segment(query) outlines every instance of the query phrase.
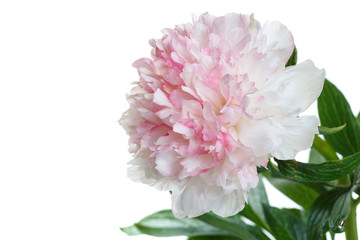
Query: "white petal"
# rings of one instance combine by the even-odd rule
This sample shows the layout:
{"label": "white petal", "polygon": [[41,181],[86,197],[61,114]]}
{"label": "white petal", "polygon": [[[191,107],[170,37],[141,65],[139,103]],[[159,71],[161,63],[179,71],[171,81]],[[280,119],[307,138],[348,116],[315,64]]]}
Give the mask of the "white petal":
{"label": "white petal", "polygon": [[240,60],[240,69],[242,74],[246,74],[251,82],[255,82],[255,87],[259,89],[263,88],[265,85],[267,80],[278,71],[284,68],[285,64],[279,59],[257,52],[257,49],[253,49],[253,50],[245,54]]}
{"label": "white petal", "polygon": [[192,138],[190,137],[194,136],[194,129],[193,129],[178,122],[176,123],[175,123],[173,127],[173,131],[181,134],[187,139]]}
{"label": "white petal", "polygon": [[184,37],[177,35],[177,37],[172,39],[172,45],[176,53],[181,56],[184,60],[188,62],[192,62],[193,60],[193,58],[189,52],[187,48],[187,45],[186,40]]}
{"label": "white petal", "polygon": [[205,199],[205,189],[209,186],[198,177],[194,177],[190,179],[190,180],[183,189],[174,189],[172,193],[172,207],[174,216],[179,218],[187,216],[189,217],[193,217],[200,216],[210,210],[205,209],[204,203]]}
{"label": "white petal", "polygon": [[265,168],[267,167],[268,159],[268,155],[266,155],[259,157],[255,157],[254,160],[254,164],[255,162],[256,166],[261,166]]}
{"label": "white petal", "polygon": [[284,128],[278,122],[274,120],[269,118],[264,119],[247,121],[243,121],[242,125],[239,127],[238,134],[238,138],[241,142],[243,144],[247,147],[251,148],[257,158],[258,157],[264,156],[274,149],[274,148],[282,143],[286,132]]}
{"label": "white petal", "polygon": [[163,176],[168,177],[176,176],[180,171],[181,170],[181,166],[179,164],[178,154],[173,150],[171,149],[164,149],[166,150],[159,151],[157,152],[156,159],[156,167],[155,167]]}
{"label": "white petal", "polygon": [[285,26],[280,23],[276,21],[267,21],[264,25],[260,30],[258,34],[256,46],[260,52],[265,53],[272,56],[276,56],[276,58],[280,58],[285,64],[290,57],[293,51],[294,47],[294,41],[293,37],[291,33]]}
{"label": "white petal", "polygon": [[314,135],[318,133],[318,129],[319,121],[315,116],[303,116],[296,118],[288,118],[283,120],[282,123],[284,127],[288,132],[288,136],[284,140],[283,144],[278,147],[275,151],[271,152],[272,155],[277,158],[282,160],[291,159],[295,158],[295,155],[300,151],[305,150],[311,147],[314,137]]}
{"label": "white petal", "polygon": [[251,151],[244,148],[237,147],[235,150],[228,153],[228,158],[229,160],[232,164],[233,170],[236,169],[240,169],[244,167],[244,166],[252,161],[253,157],[252,153]]}
{"label": "white petal", "polygon": [[165,135],[169,132],[170,128],[165,125],[160,125],[155,127],[154,127],[146,132],[147,133],[144,133],[140,140],[141,145],[141,149],[143,150],[148,148],[153,151],[156,147],[155,144],[157,140],[161,137]]}
{"label": "white petal", "polygon": [[125,112],[123,113],[120,120],[119,121],[120,125],[126,130],[127,134],[130,134],[134,126],[139,126],[143,121],[143,119],[135,108],[130,108]]}
{"label": "white petal", "polygon": [[186,92],[179,89],[174,89],[176,90],[172,90],[169,96],[169,100],[173,106],[177,108],[181,108],[182,106],[182,102],[185,100],[190,100],[194,98],[189,94]]}
{"label": "white petal", "polygon": [[281,114],[284,116],[296,116],[307,109],[319,96],[322,90],[325,78],[325,71],[315,67],[312,61],[308,60],[295,66],[288,67],[282,72],[278,74],[272,79],[269,80],[267,86],[259,91],[259,94],[265,95],[266,102],[264,108],[266,112],[271,115],[276,115]]}
{"label": "white petal", "polygon": [[183,103],[182,112],[182,116],[185,118],[189,118],[193,119],[198,120],[202,119],[203,111],[200,102],[193,100],[184,100]]}
{"label": "white petal", "polygon": [[153,102],[161,106],[165,106],[171,108],[173,108],[173,106],[170,102],[168,98],[162,90],[158,89],[157,89],[154,94]]}
{"label": "white petal", "polygon": [[207,86],[208,83],[207,82],[203,82],[199,80],[195,82],[194,83],[194,87],[195,85],[196,92],[201,98],[204,102],[208,102],[212,103],[213,106],[219,109],[221,109],[221,108],[223,104],[223,99],[218,90],[213,89]]}
{"label": "white petal", "polygon": [[253,188],[257,186],[259,180],[258,178],[257,169],[255,165],[254,165],[248,164],[250,165],[245,166],[241,171],[237,173],[237,175],[240,181],[239,181],[241,185],[241,188],[247,190],[244,192],[246,192],[251,188]]}
{"label": "white petal", "polygon": [[211,165],[214,161],[212,155],[208,154],[202,154],[198,155],[199,154],[191,156],[185,158],[182,160],[181,161],[181,165],[184,167],[185,171],[189,173],[189,175],[196,175],[210,167]]}
{"label": "white petal", "polygon": [[173,188],[172,183],[169,178],[166,178],[161,175],[155,168],[155,163],[146,159],[140,158],[136,158],[129,162],[130,166],[127,171],[127,174],[130,179],[136,182],[139,182],[147,184],[156,188],[160,190],[169,190]]}
{"label": "white petal", "polygon": [[138,106],[137,110],[139,114],[140,114],[142,118],[152,123],[159,124],[161,124],[161,122],[158,116],[156,116],[156,114],[150,110],[145,108],[139,107]]}
{"label": "white petal", "polygon": [[216,208],[213,209],[213,212],[218,215],[225,218],[226,217],[232,216],[236,214],[242,210],[244,208],[245,204],[245,200],[243,192],[240,189],[229,194],[224,195],[220,202],[219,203]]}
{"label": "white petal", "polygon": [[197,22],[193,27],[193,31],[190,33],[191,39],[195,41],[199,47],[205,47],[209,40],[208,35],[208,27],[204,24],[200,22]]}
{"label": "white petal", "polygon": [[221,187],[212,185],[212,187],[200,177],[197,176],[192,178],[187,184],[185,188],[179,190],[179,189],[174,190],[172,196],[172,206],[173,212],[176,217],[196,217],[201,215],[212,210],[215,213],[223,217],[226,217],[234,215],[243,209],[245,203],[245,199],[242,190],[237,190],[225,195]]}
{"label": "white petal", "polygon": [[163,119],[165,119],[178,113],[179,113],[178,111],[171,108],[163,108],[163,109],[157,112],[156,113],[157,116],[165,122],[165,120]]}
{"label": "white petal", "polygon": [[216,18],[213,23],[213,31],[224,39],[225,39],[230,43],[231,47],[234,47],[249,34],[249,26],[251,21],[250,16],[246,15],[236,14],[227,14],[227,15],[219,17]]}
{"label": "white petal", "polygon": [[138,72],[146,75],[150,75],[154,74],[154,70],[152,62],[152,60],[148,58],[142,58],[140,59],[139,59],[133,63],[133,67],[137,68]]}

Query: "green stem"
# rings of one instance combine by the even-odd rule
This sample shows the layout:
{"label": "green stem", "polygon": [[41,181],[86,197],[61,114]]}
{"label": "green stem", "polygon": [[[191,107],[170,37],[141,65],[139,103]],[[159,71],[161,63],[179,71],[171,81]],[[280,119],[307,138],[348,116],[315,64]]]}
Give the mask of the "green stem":
{"label": "green stem", "polygon": [[[317,135],[315,135],[312,147],[316,149],[327,161],[335,160],[339,160],[334,149],[325,141],[322,139]],[[339,184],[348,186],[350,183],[348,176],[344,176],[340,178],[339,177],[338,182]]]}
{"label": "green stem", "polygon": [[313,143],[313,147],[327,160],[337,160],[339,159],[336,154],[336,153],[332,147],[325,141],[322,139],[317,135],[316,134]]}
{"label": "green stem", "polygon": [[355,208],[360,202],[360,197],[358,198],[357,199],[353,201],[353,205],[355,205]]}
{"label": "green stem", "polygon": [[214,214],[207,213],[196,218],[208,224],[223,230],[241,239],[252,240],[257,240],[257,238],[252,234],[249,232],[243,230],[247,229],[240,223],[237,224],[229,221]]}
{"label": "green stem", "polygon": [[351,210],[349,215],[346,221],[346,230],[345,234],[346,236],[346,240],[358,240],[357,226],[356,217],[356,210],[357,206],[360,201],[360,198],[359,198],[354,201],[355,200],[350,200],[352,201],[351,206]]}

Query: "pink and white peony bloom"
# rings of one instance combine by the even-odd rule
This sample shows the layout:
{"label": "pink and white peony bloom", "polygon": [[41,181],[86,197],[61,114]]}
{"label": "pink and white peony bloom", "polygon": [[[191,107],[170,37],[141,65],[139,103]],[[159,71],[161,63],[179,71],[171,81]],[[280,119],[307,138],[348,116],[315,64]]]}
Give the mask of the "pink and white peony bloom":
{"label": "pink and white peony bloom", "polygon": [[291,67],[284,67],[294,49],[294,38],[287,28],[278,22],[267,22],[262,26],[254,19],[253,15],[229,14],[225,16],[215,17],[209,14],[203,14],[194,22],[163,30],[164,37],[150,41],[152,48],[152,58],[143,58],[136,61],[133,65],[138,71],[140,78],[128,97],[130,107],[123,115],[120,122],[129,135],[129,151],[134,155],[127,173],[131,179],[151,185],[159,189],[172,191],[173,214],[177,217],[195,217],[210,211],[223,217],[234,215],[243,209],[249,189],[254,188],[258,182],[257,166],[266,167],[269,157],[284,159],[294,158],[297,152],[310,148],[319,123],[315,116],[298,116],[317,99],[321,92],[326,71],[317,69],[310,60]]}

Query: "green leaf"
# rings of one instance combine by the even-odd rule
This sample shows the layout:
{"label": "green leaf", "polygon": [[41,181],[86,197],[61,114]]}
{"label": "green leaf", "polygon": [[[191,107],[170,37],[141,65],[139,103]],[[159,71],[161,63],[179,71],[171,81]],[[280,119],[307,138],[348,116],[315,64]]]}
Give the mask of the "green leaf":
{"label": "green leaf", "polygon": [[315,135],[314,138],[312,146],[312,148],[317,150],[326,160],[337,160],[339,159],[335,151],[329,143],[322,139],[317,135]]}
{"label": "green leaf", "polygon": [[281,192],[289,198],[301,206],[306,209],[310,209],[310,208],[312,204],[316,199],[319,195],[318,191],[317,191],[305,184],[298,183],[287,179],[281,178],[272,177],[269,173],[265,174],[264,175],[271,184]]}
{"label": "green leaf", "polygon": [[304,222],[304,223],[307,222],[308,215],[308,211],[306,210],[302,210],[295,208],[282,208],[283,211],[287,211],[287,212],[296,216]]}
{"label": "green leaf", "polygon": [[298,181],[305,182],[325,182],[334,180],[339,178],[348,174],[355,169],[360,165],[360,152],[355,154],[338,161],[329,161],[324,163],[318,164],[311,164],[298,162],[294,160],[276,160],[280,173],[287,177]]}
{"label": "green leaf", "polygon": [[200,236],[198,237],[189,237],[188,240],[233,240],[238,238],[223,236]]}
{"label": "green leaf", "polygon": [[[337,200],[344,194],[348,194],[348,189],[335,189],[324,193],[319,196],[312,206],[309,211],[309,216],[307,224],[307,232],[308,240],[320,240],[324,236],[326,232],[329,228],[329,217],[332,215],[332,220],[333,222],[335,214],[336,215],[335,211],[337,211],[335,205],[338,201]],[[333,216],[332,213],[334,208]]]}
{"label": "green leaf", "polygon": [[309,158],[309,163],[316,164],[322,163],[326,161],[326,160],[316,149],[312,148],[311,147]]}
{"label": "green leaf", "polygon": [[360,184],[360,167],[358,167],[354,172],[354,176],[352,184],[352,186],[359,186]]}
{"label": "green leaf", "polygon": [[319,131],[320,134],[325,135],[329,135],[334,134],[341,131],[342,130],[346,127],[346,123],[340,126],[331,128],[320,126],[318,127]]}
{"label": "green leaf", "polygon": [[325,80],[323,91],[318,99],[318,110],[321,123],[322,126],[326,126],[332,128],[340,126],[346,123],[346,128],[342,131],[336,133],[332,135],[326,135],[324,136],[327,142],[338,152],[344,156],[348,156],[360,151],[360,127],[357,123],[355,118],[351,110],[350,106],[342,93],[331,83],[327,80]]}
{"label": "green leaf", "polygon": [[218,228],[213,227],[205,223],[194,218],[191,219],[187,218],[175,218],[170,210],[163,210],[150,215],[146,217],[139,222],[135,224],[135,227],[131,227],[120,229],[127,233],[132,233],[136,229],[142,233],[153,236],[161,237],[180,236],[190,236],[213,235],[220,235],[224,236],[229,235],[228,233],[223,231]]}
{"label": "green leaf", "polygon": [[241,217],[242,216],[238,214],[231,217],[227,218],[228,220],[239,225],[243,226],[244,230],[245,229],[258,239],[261,240],[270,240],[264,233],[261,229],[255,226],[252,226],[247,224],[242,221]]}
{"label": "green leaf", "polygon": [[248,203],[246,204],[244,209],[240,212],[240,214],[253,222],[260,227],[265,228],[263,229],[269,230],[269,228],[265,220],[265,216],[263,206],[268,206],[269,204],[264,184],[263,183],[262,177],[263,176],[259,175],[259,182],[257,186],[249,191],[248,199]]}
{"label": "green leaf", "polygon": [[264,184],[262,180],[262,179],[261,175],[259,178],[259,182],[257,186],[249,191],[248,200],[250,206],[259,217],[259,218],[264,220],[265,219],[264,206],[266,207],[269,206],[269,203]]}
{"label": "green leaf", "polygon": [[286,211],[277,208],[271,207],[267,207],[269,208],[265,208],[265,212],[267,221],[268,222],[273,233],[277,239],[286,240],[306,240],[306,226],[302,220],[298,217]]}
{"label": "green leaf", "polygon": [[359,189],[360,185],[360,167],[359,167],[354,171],[354,175],[352,183],[353,190],[359,195],[360,195],[360,187]]}
{"label": "green leaf", "polygon": [[263,228],[265,229],[269,228],[268,227],[265,223],[263,219],[260,218],[258,214],[257,215],[248,203],[247,203],[244,208],[239,214],[250,220],[258,226]]}
{"label": "green leaf", "polygon": [[228,218],[223,218],[211,213],[207,213],[203,215],[196,218],[206,223],[222,230],[223,231],[227,232],[233,236],[235,236],[243,240],[270,240],[259,228],[248,225],[241,221],[240,216],[235,215],[234,217]]}
{"label": "green leaf", "polygon": [[139,235],[143,233],[139,231],[136,226],[132,225],[132,226],[121,228],[119,229],[128,235],[130,236]]}
{"label": "green leaf", "polygon": [[265,216],[263,208],[263,205],[268,206],[269,204],[269,202],[264,184],[261,176],[260,175],[258,185],[254,188],[253,188],[249,191],[249,195],[248,197],[250,204],[255,211],[256,212],[262,217],[266,217]]}
{"label": "green leaf", "polygon": [[350,212],[351,205],[351,191],[347,191],[349,192],[345,192],[338,197],[335,202],[332,209],[331,213],[329,217],[329,228],[335,232],[342,232],[344,229],[340,227],[340,230],[339,227],[348,216]]}
{"label": "green leaf", "polygon": [[307,225],[307,235],[309,240],[317,240],[322,239],[325,233],[328,229],[328,225],[327,221],[331,211],[333,203],[335,202],[338,195],[338,189],[331,191],[327,192],[319,196],[312,206],[309,211],[309,217]]}
{"label": "green leaf", "polygon": [[356,120],[359,126],[360,126],[360,112],[359,112],[356,118]]}
{"label": "green leaf", "polygon": [[295,45],[294,48],[293,52],[285,66],[286,67],[294,65],[296,65],[297,61],[297,49]]}

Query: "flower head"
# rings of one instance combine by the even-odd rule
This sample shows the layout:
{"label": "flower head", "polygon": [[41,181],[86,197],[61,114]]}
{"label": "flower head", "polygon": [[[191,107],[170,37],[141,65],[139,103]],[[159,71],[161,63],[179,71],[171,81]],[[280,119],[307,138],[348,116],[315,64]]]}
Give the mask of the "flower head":
{"label": "flower head", "polygon": [[300,151],[309,148],[317,131],[318,119],[313,116],[298,116],[317,99],[321,92],[324,81],[325,72],[316,68],[310,60],[291,67],[284,67],[294,49],[294,43],[292,35],[287,28],[278,22],[267,22],[262,26],[250,15],[230,14],[219,17],[204,14],[192,23],[177,26],[173,29],[165,29],[163,38],[149,41],[152,47],[152,58],[139,59],[133,65],[138,71],[140,78],[128,97],[130,107],[123,115],[120,121],[129,135],[129,150],[133,155],[128,172],[130,178],[164,190],[172,190],[173,214],[178,217],[194,217],[210,211],[224,217],[233,215],[242,210],[246,201],[249,189],[253,188],[258,184],[257,166],[266,166],[269,157],[275,157],[279,159],[291,159]]}

